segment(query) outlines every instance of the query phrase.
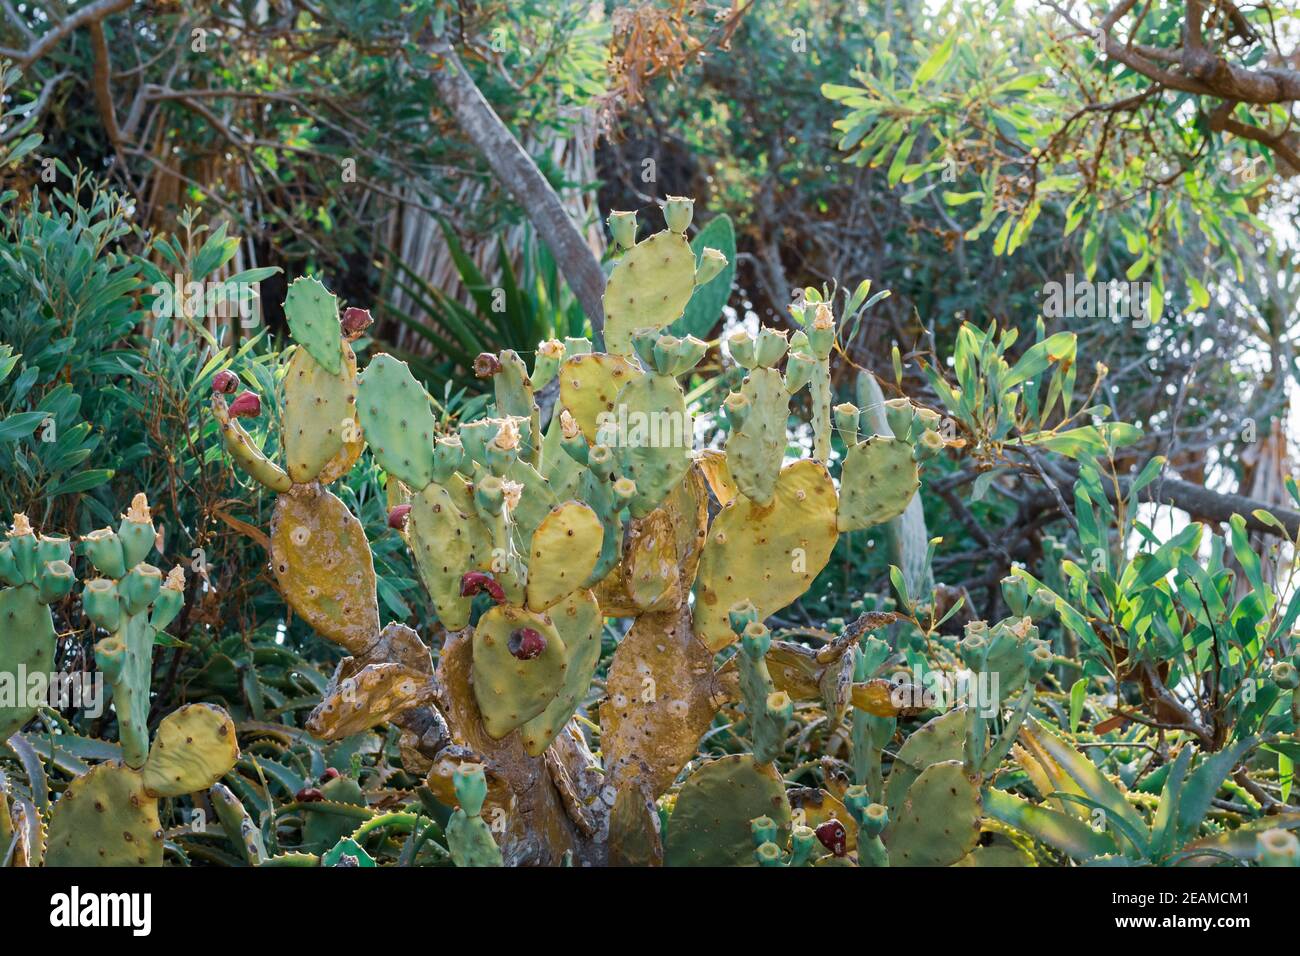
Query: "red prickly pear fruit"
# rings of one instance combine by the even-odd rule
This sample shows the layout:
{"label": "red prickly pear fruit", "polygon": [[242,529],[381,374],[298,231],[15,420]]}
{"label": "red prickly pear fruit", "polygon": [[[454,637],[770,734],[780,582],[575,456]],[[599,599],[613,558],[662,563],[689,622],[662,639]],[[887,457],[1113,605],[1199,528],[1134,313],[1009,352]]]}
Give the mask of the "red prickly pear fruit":
{"label": "red prickly pear fruit", "polygon": [[479,378],[486,378],[494,376],[501,371],[502,366],[498,356],[489,352],[483,352],[476,357],[473,364],[474,374]]}
{"label": "red prickly pear fruit", "polygon": [[520,660],[532,660],[539,656],[546,648],[546,638],[533,628],[521,628],[512,632],[508,641],[508,649],[512,656]]}
{"label": "red prickly pear fruit", "polygon": [[372,325],[373,320],[369,310],[356,307],[350,307],[345,310],[341,320],[341,327],[345,337],[350,341],[360,336]]}
{"label": "red prickly pear fruit", "polygon": [[320,779],[321,783],[327,783],[341,776],[340,772],[335,767],[330,767],[325,770]]}
{"label": "red prickly pear fruit", "polygon": [[323,795],[319,789],[313,787],[311,788],[304,788],[295,794],[295,800],[300,803],[319,802],[325,799]]}
{"label": "red prickly pear fruit", "polygon": [[816,828],[815,833],[819,841],[837,857],[843,857],[847,851],[847,831],[841,822],[833,818],[824,822]]}
{"label": "red prickly pear fruit", "polygon": [[465,573],[462,577],[460,594],[464,597],[470,597],[478,594],[485,590],[489,593],[495,602],[499,604],[505,603],[506,599],[503,588],[495,579],[485,572],[472,571]]}
{"label": "red prickly pear fruit", "polygon": [[260,399],[258,395],[250,391],[245,391],[239,395],[231,402],[228,411],[231,418],[256,417],[260,415]]}
{"label": "red prickly pear fruit", "polygon": [[387,523],[390,528],[401,530],[405,525],[408,516],[412,506],[408,504],[396,505],[388,512]]}
{"label": "red prickly pear fruit", "polygon": [[224,370],[217,373],[213,378],[211,387],[213,393],[227,394],[231,394],[237,389],[239,382],[238,376],[233,372],[229,370]]}

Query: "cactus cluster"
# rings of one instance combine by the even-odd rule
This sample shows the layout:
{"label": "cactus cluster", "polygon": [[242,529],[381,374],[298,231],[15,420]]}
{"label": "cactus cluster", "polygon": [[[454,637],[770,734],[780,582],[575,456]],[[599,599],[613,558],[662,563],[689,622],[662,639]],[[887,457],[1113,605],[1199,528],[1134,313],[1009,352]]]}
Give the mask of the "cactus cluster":
{"label": "cactus cluster", "polygon": [[[76,549],[98,576],[85,581],[79,595],[81,608],[93,631],[104,633],[94,644],[94,662],[109,684],[118,733],[118,743],[98,742],[96,753],[113,757],[91,765],[72,761],[76,775],[44,813],[31,802],[21,803],[21,817],[10,809],[8,791],[0,787],[2,832],[26,865],[71,866],[157,866],[163,863],[164,835],[157,802],[207,790],[235,765],[239,752],[234,723],[224,709],[205,703],[188,704],[162,718],[151,738],[149,723],[154,642],[184,608],[184,574],[178,565],[167,576],[145,560],[161,543],[144,494],[136,495],[117,529],[105,528],[83,535]],[[68,537],[36,535],[26,515],[18,514],[0,551],[0,576],[8,586],[0,595],[0,612],[5,624],[0,647],[5,673],[39,674],[52,683],[56,678],[56,635],[52,607],[74,592],[73,544]],[[22,728],[41,708],[36,700],[3,709],[5,737]]]}

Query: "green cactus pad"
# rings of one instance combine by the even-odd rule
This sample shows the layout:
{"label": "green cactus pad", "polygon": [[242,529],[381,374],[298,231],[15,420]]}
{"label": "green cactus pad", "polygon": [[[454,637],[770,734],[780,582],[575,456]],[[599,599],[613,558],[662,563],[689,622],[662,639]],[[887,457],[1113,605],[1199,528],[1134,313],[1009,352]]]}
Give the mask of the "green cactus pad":
{"label": "green cactus pad", "polygon": [[199,703],[187,705],[168,715],[159,725],[142,773],[142,780],[147,793],[155,797],[174,797],[207,789],[233,768],[239,753],[234,724],[227,712],[212,705]]}
{"label": "green cactus pad", "polygon": [[895,756],[885,790],[885,801],[892,819],[898,819],[909,788],[926,768],[941,762],[963,759],[967,721],[965,708],[954,708],[930,720],[911,734]]}
{"label": "green cactus pad", "polygon": [[447,486],[431,483],[413,497],[405,534],[421,578],[433,601],[440,621],[449,630],[458,630],[468,625],[473,598],[460,596],[461,578],[465,572],[485,567],[490,557],[489,532],[475,512],[470,488],[460,476],[452,475]]}
{"label": "green cactus pad", "polygon": [[115,762],[96,765],[87,773],[73,780],[51,811],[46,865],[54,867],[162,866],[164,837],[158,815],[156,800],[147,794],[140,773]]}
{"label": "green cactus pad", "polygon": [[[549,617],[507,605],[499,605],[486,612],[476,625],[473,640],[473,689],[487,733],[494,739],[500,739],[543,712],[563,687],[568,664],[564,641]],[[545,639],[545,649],[532,660],[517,660],[509,650],[512,634],[525,627],[536,631]]]}
{"label": "green cactus pad", "polygon": [[784,608],[803,594],[828,561],[838,536],[835,519],[836,499],[834,487],[823,465],[803,459],[783,468],[771,505],[764,507],[741,495],[723,508],[711,525],[698,570],[694,628],[711,650],[718,650],[736,640],[727,618],[730,607],[744,600],[751,600],[764,618]]}
{"label": "green cactus pad", "polygon": [[286,601],[318,634],[346,648],[351,653],[360,654],[372,643],[379,631],[375,576],[370,548],[363,527],[339,498],[324,489],[295,494],[277,496],[271,528],[271,566],[279,588]]}
{"label": "green cactus pad", "polygon": [[674,377],[661,375],[645,375],[631,382],[622,389],[617,398],[617,411],[620,421],[616,442],[611,442],[621,475],[636,482],[636,492],[628,506],[633,517],[643,517],[661,504],[666,496],[679,484],[691,465],[694,429],[693,421],[687,409],[682,390]]}
{"label": "green cactus pad", "polygon": [[[49,674],[54,668],[56,634],[49,608],[41,602],[37,587],[33,583],[0,590],[0,676],[15,682],[10,691],[16,701],[21,702],[26,698],[26,685],[18,683],[18,674]],[[0,740],[6,740],[36,715],[38,708],[23,706],[0,706]]]}
{"label": "green cactus pad", "polygon": [[316,279],[308,277],[300,277],[289,286],[284,305],[286,317],[292,337],[310,353],[311,357],[331,375],[340,374],[342,337],[338,314],[337,298]]}
{"label": "green cactus pad", "polygon": [[376,459],[384,470],[416,490],[424,488],[433,478],[433,451],[436,433],[436,422],[427,393],[412,375],[407,365],[386,353],[374,357],[358,377],[357,413],[367,440]]}
{"label": "green cactus pad", "polygon": [[751,821],[758,817],[770,817],[778,826],[778,843],[784,845],[791,822],[791,813],[781,776],[772,766],[757,764],[750,754],[735,754],[702,764],[682,785],[669,821],[665,860],[667,866],[755,866]]}
{"label": "green cactus pad", "polygon": [[629,383],[645,374],[621,356],[603,353],[588,353],[574,356],[564,361],[560,373],[560,404],[572,414],[588,443],[595,443],[602,413],[614,413],[619,394]]}
{"label": "green cactus pad", "polygon": [[604,533],[600,519],[590,507],[578,501],[569,501],[551,510],[533,534],[529,562],[526,604],[530,610],[541,612],[562,600],[583,585],[599,560]]}
{"label": "green cactus pad", "polygon": [[565,664],[562,686],[543,712],[522,726],[521,733],[528,755],[536,757],[542,754],[573,715],[587,693],[600,658],[603,617],[599,605],[589,590],[570,594],[567,599],[549,609],[547,614],[564,642]]}
{"label": "green cactus pad", "polygon": [[733,424],[726,443],[727,460],[731,474],[739,490],[759,505],[770,505],[780,473],[787,445],[786,427],[789,414],[789,394],[779,373],[769,368],[756,368],[747,375],[740,390],[748,406],[742,425]]}
{"label": "green cactus pad", "polygon": [[912,449],[909,444],[890,437],[876,435],[851,447],[846,456],[841,478],[838,526],[841,532],[860,530],[885,522],[903,513],[919,486],[918,468],[912,458]]}
{"label": "green cactus pad", "polygon": [[661,329],[680,318],[695,289],[695,255],[683,234],[664,231],[647,238],[626,251],[619,259],[607,283],[604,298],[606,350],[616,355],[628,356],[632,354],[632,332],[642,328]]}
{"label": "green cactus pad", "polygon": [[912,784],[897,819],[891,814],[891,824],[881,836],[889,851],[891,866],[947,866],[961,859],[976,846],[979,838],[982,812],[981,796],[978,777],[967,776],[959,759],[932,764]]}
{"label": "green cactus pad", "polygon": [[303,348],[295,349],[285,372],[282,427],[285,467],[291,479],[298,484],[315,480],[332,460],[344,452],[344,439],[356,425],[356,360],[350,348],[344,347],[340,371],[330,373]]}

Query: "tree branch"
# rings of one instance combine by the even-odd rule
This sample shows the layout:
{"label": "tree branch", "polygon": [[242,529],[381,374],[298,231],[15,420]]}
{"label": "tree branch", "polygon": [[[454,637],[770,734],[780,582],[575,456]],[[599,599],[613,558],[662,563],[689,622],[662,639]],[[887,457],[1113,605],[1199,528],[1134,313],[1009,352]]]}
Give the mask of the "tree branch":
{"label": "tree branch", "polygon": [[598,259],[568,215],[554,189],[497,114],[478,88],[449,44],[441,38],[433,43],[431,52],[442,61],[441,68],[434,70],[432,76],[441,98],[470,142],[481,152],[499,181],[510,191],[551,251],[591,324],[596,347],[602,347],[604,322],[603,299],[605,280]]}

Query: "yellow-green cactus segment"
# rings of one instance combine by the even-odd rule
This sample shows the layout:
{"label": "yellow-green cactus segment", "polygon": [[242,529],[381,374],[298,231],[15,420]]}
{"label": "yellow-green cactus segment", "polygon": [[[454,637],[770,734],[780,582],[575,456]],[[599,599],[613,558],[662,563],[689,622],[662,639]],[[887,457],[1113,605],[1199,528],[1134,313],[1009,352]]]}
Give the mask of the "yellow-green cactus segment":
{"label": "yellow-green cactus segment", "polygon": [[219,393],[212,397],[211,407],[219,425],[225,447],[240,468],[251,477],[265,487],[279,493],[287,492],[292,486],[292,480],[285,471],[267,457],[237,420],[229,416],[225,400]]}
{"label": "yellow-green cactus segment", "polygon": [[407,365],[386,353],[374,357],[358,377],[357,411],[365,436],[375,458],[383,469],[417,491],[434,479],[433,451],[437,427],[428,394],[412,375]]}
{"label": "yellow-green cactus segment", "polygon": [[925,769],[935,764],[962,759],[963,755],[967,721],[965,708],[954,708],[932,719],[911,734],[897,753],[887,780],[884,795],[891,819],[899,819],[909,788]]}
{"label": "yellow-green cactus segment", "polygon": [[115,762],[100,764],[73,780],[51,811],[46,865],[54,867],[162,866],[164,837],[158,815],[156,800],[146,793],[141,773]]}
{"label": "yellow-green cactus segment", "polygon": [[413,497],[406,529],[406,536],[419,574],[433,601],[440,621],[449,631],[463,629],[469,622],[472,598],[461,596],[461,578],[466,571],[488,568],[490,561],[489,532],[473,508],[472,492],[463,478],[453,473],[446,486],[431,483]]}
{"label": "yellow-green cactus segment", "polygon": [[570,412],[588,443],[596,443],[602,415],[616,415],[616,402],[619,394],[628,383],[644,374],[622,356],[603,353],[586,353],[571,357],[563,363],[560,373],[560,404]]}
{"label": "yellow-green cactus segment", "polygon": [[542,754],[573,715],[589,689],[600,656],[603,619],[601,608],[590,591],[575,592],[547,612],[563,641],[565,650],[565,665],[563,683],[555,697],[540,714],[523,725],[520,732],[528,755],[536,757]]}
{"label": "yellow-green cactus segment", "polygon": [[695,255],[684,235],[666,230],[641,241],[622,254],[608,280],[604,296],[606,350],[614,355],[628,356],[632,354],[632,331],[643,328],[661,329],[680,318],[695,288]]}
{"label": "yellow-green cactus segment", "polygon": [[526,552],[538,528],[558,503],[548,482],[533,466],[517,458],[506,467],[505,478],[521,486],[518,500],[509,506],[510,516],[517,545],[521,551]]}
{"label": "yellow-green cactus segment", "polygon": [[578,501],[569,501],[551,510],[533,534],[525,602],[531,611],[545,611],[582,586],[593,570],[600,556],[604,533],[600,519],[590,507]]}
{"label": "yellow-green cactus segment", "polygon": [[142,772],[142,779],[146,792],[152,797],[175,797],[207,789],[233,768],[239,754],[234,725],[228,713],[221,708],[208,704],[199,703],[184,706],[165,717],[159,725]]}
{"label": "yellow-green cactus segment", "polygon": [[937,763],[927,768],[912,784],[897,817],[891,813],[891,823],[881,837],[888,849],[890,866],[947,866],[958,861],[976,846],[979,838],[982,807],[978,776],[967,776],[959,759]]}
{"label": "yellow-green cactus segment", "polygon": [[620,474],[636,483],[636,491],[628,505],[633,517],[643,517],[653,511],[681,481],[691,466],[694,437],[694,426],[680,386],[672,375],[644,375],[627,384],[617,395],[616,409],[597,439],[613,449]]}
{"label": "yellow-green cactus segment", "polygon": [[278,496],[273,513],[271,531],[271,565],[279,588],[289,606],[323,637],[343,646],[352,654],[361,654],[380,632],[372,554],[363,527],[341,500],[323,488],[318,491]]}
{"label": "yellow-green cactus segment", "polygon": [[709,530],[697,577],[697,600],[694,612],[695,630],[712,651],[718,650],[735,640],[727,615],[732,605],[750,599],[764,619],[800,597],[827,563],[837,538],[835,489],[824,466],[811,460],[801,460],[783,468],[771,505],[764,507],[741,495],[722,508]]}
{"label": "yellow-green cactus segment", "polygon": [[300,277],[289,285],[284,305],[287,322],[293,339],[307,350],[316,361],[331,375],[339,375],[341,367],[341,351],[342,335],[338,314],[337,298],[316,279],[309,277]]}
{"label": "yellow-green cactus segment", "polygon": [[345,439],[359,434],[355,419],[356,393],[356,361],[351,349],[339,343],[344,355],[339,372],[331,373],[316,361],[310,352],[301,347],[295,349],[285,371],[282,439],[286,471],[295,483],[305,483],[315,480],[332,460],[345,452]]}
{"label": "yellow-green cactus segment", "polygon": [[[50,674],[54,669],[56,634],[49,608],[41,602],[38,588],[32,583],[0,590],[0,673],[15,681],[13,699],[20,705],[25,699],[25,682],[18,682],[18,674]],[[6,740],[35,716],[39,708],[16,705],[0,706],[0,739]]]}
{"label": "yellow-green cactus segment", "polygon": [[876,435],[851,447],[847,453],[841,477],[838,525],[840,531],[861,530],[885,522],[902,514],[919,486],[918,468],[912,457],[912,445],[894,438]]}
{"label": "yellow-green cactus segment", "polygon": [[758,764],[750,754],[735,754],[708,762],[695,771],[681,787],[669,822],[665,859],[666,866],[755,866],[751,820],[768,816],[778,826],[778,843],[784,845],[790,827],[791,813],[781,775],[771,764]]}
{"label": "yellow-green cactus segment", "polygon": [[[568,664],[564,642],[550,618],[518,607],[499,605],[486,612],[476,626],[473,638],[473,689],[486,731],[494,739],[500,739],[543,712],[562,689]],[[514,656],[526,630],[540,636],[544,645],[538,654],[528,660]]]}
{"label": "yellow-green cactus segment", "polygon": [[769,368],[755,368],[746,376],[737,399],[729,399],[726,407],[731,429],[726,444],[726,459],[738,490],[760,505],[770,504],[779,477],[787,445],[787,422],[789,414],[789,394],[779,373]]}
{"label": "yellow-green cactus segment", "polygon": [[541,440],[540,411],[534,400],[534,388],[524,362],[514,350],[506,349],[499,354],[500,369],[493,374],[496,411],[498,417],[518,416],[527,422],[527,428],[521,436],[520,457],[534,465],[540,462]]}

